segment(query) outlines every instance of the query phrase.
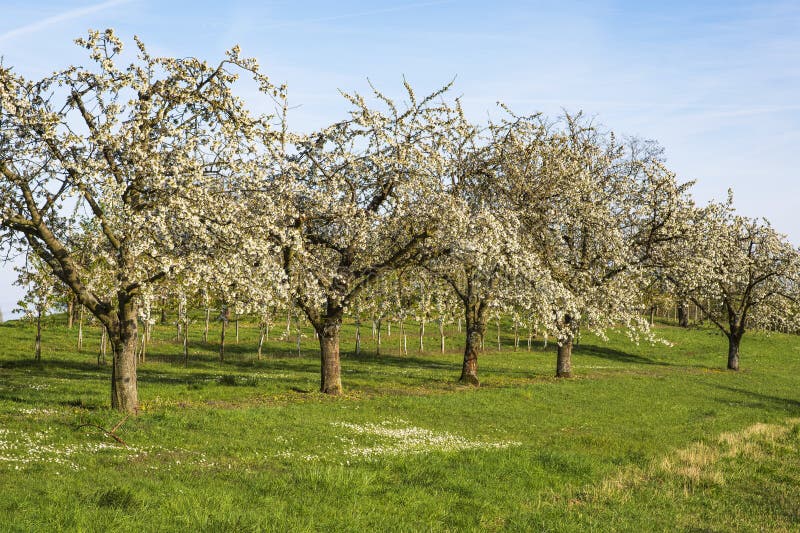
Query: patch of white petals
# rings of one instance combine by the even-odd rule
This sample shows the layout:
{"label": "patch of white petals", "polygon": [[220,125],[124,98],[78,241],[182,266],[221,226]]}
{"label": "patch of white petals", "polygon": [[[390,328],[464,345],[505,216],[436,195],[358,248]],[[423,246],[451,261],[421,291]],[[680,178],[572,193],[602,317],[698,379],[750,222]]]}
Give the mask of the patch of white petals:
{"label": "patch of white petals", "polygon": [[359,424],[344,422],[336,422],[332,425],[358,437],[366,438],[370,444],[358,443],[356,439],[344,437],[340,439],[346,446],[340,453],[346,457],[365,459],[376,459],[386,456],[411,455],[441,452],[455,452],[469,450],[498,450],[520,445],[521,443],[513,441],[485,441],[471,439],[451,433],[412,426],[397,420]]}
{"label": "patch of white petals", "polygon": [[108,453],[121,456],[143,453],[143,449],[129,447],[125,448],[118,444],[106,442],[93,442],[66,444],[58,443],[50,427],[41,431],[31,432],[18,431],[0,428],[0,464],[18,470],[37,465],[53,464],[76,470],[82,469],[82,457],[100,453]]}

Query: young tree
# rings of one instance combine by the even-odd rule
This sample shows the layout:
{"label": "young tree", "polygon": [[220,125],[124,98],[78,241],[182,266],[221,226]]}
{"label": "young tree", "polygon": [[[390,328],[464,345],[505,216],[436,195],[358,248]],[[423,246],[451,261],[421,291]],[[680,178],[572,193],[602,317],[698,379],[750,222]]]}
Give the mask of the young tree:
{"label": "young tree", "polygon": [[[254,150],[272,136],[268,117],[252,118],[231,89],[239,73],[251,74],[262,91],[277,99],[282,93],[261,74],[254,60],[241,58],[237,47],[228,52],[227,58],[214,66],[194,58],[164,58],[151,56],[137,38],[138,57],[127,65],[121,64],[122,42],[109,29],[76,41],[88,50],[93,65],[69,67],[38,81],[27,80],[6,67],[0,68],[0,226],[6,230],[5,238],[38,254],[87,309],[106,327],[113,350],[111,406],[125,412],[137,412],[138,400],[136,365],[137,300],[143,288],[178,272],[191,269],[193,252],[200,245],[210,247],[216,235],[214,228],[232,224],[241,216],[233,191],[247,188],[241,183],[254,174]],[[98,295],[87,286],[85,272],[98,257],[81,257],[68,245],[67,234],[74,221],[66,215],[72,202],[96,222],[103,239],[102,256],[114,274],[115,292],[113,300]]]}
{"label": "young tree", "polygon": [[41,361],[41,342],[42,318],[52,306],[57,295],[59,282],[49,271],[46,265],[36,255],[28,256],[25,266],[16,268],[18,275],[15,284],[26,288],[26,292],[22,300],[18,302],[18,310],[27,318],[36,322],[36,333],[34,355],[36,361]]}

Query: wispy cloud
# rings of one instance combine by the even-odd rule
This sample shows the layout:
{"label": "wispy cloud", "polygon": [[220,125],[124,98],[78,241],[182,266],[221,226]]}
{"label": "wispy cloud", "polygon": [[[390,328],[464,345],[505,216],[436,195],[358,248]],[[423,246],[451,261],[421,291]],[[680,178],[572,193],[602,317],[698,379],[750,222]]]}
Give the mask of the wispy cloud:
{"label": "wispy cloud", "polygon": [[110,0],[102,3],[69,10],[13,29],[0,34],[0,42],[2,42],[38,31],[52,25],[69,20],[78,18],[113,7],[132,2],[133,0]]}

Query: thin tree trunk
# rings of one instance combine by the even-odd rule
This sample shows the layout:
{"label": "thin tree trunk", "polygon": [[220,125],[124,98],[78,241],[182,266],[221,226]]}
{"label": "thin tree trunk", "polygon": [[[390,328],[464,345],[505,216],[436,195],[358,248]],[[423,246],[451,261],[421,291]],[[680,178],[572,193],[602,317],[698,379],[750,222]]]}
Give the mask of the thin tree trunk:
{"label": "thin tree trunk", "polygon": [[146,322],[143,326],[144,330],[141,339],[140,362],[145,364],[146,359],[147,345],[149,338],[149,326]]}
{"label": "thin tree trunk", "polygon": [[440,347],[441,354],[445,353],[445,332],[444,321],[443,317],[440,317],[439,320]]}
{"label": "thin tree trunk", "polygon": [[226,328],[229,318],[229,311],[226,305],[223,305],[221,316],[221,329],[220,338],[219,355],[220,361],[224,361],[225,353],[225,344]]}
{"label": "thin tree trunk", "polygon": [[361,339],[360,328],[361,324],[359,315],[357,312],[355,323],[356,328],[355,345],[355,353],[356,357],[360,357],[361,345]]}
{"label": "thin tree trunk", "polygon": [[106,357],[108,338],[108,332],[106,326],[101,324],[101,334],[100,349],[98,353],[98,366],[105,365],[106,363]]}
{"label": "thin tree trunk", "polygon": [[262,323],[260,328],[259,335],[259,339],[257,353],[257,359],[261,361],[262,355],[262,350],[265,338],[266,332],[266,324]]}
{"label": "thin tree trunk", "polygon": [[210,311],[211,313],[210,307],[206,307],[205,321],[203,339],[204,342],[208,342],[208,338],[210,322]]}
{"label": "thin tree trunk", "polygon": [[400,319],[400,355],[407,355],[407,337],[405,327],[404,320]]}
{"label": "thin tree trunk", "polygon": [[82,351],[83,339],[83,319],[84,309],[82,304],[79,311],[78,335],[77,342],[77,347],[78,351]]}
{"label": "thin tree trunk", "polygon": [[533,336],[532,325],[528,326],[527,347],[528,351],[532,351],[532,340]]}
{"label": "thin tree trunk", "polygon": [[497,334],[497,349],[499,353],[501,350],[501,329],[499,316],[496,320]]}
{"label": "thin tree trunk", "polygon": [[677,311],[678,325],[683,328],[689,328],[689,316],[688,305],[686,301],[680,301],[677,305]]}
{"label": "thin tree trunk", "polygon": [[189,334],[188,330],[189,324],[188,315],[188,311],[184,314],[183,323],[183,361],[184,367],[188,366],[189,353],[188,348],[188,342]]}
{"label": "thin tree trunk", "polygon": [[239,342],[239,319],[238,314],[235,320],[235,341],[237,345]]}
{"label": "thin tree trunk", "polygon": [[651,306],[650,309],[650,317],[649,322],[650,320],[650,326],[652,326],[654,325],[656,309],[656,306]]}
{"label": "thin tree trunk", "polygon": [[225,353],[225,341],[226,327],[227,321],[223,319],[221,326],[220,340],[219,349],[219,357],[220,361],[224,361]]}
{"label": "thin tree trunk", "polygon": [[381,321],[380,317],[377,321],[377,333],[376,352],[376,356],[380,356],[381,342]]}
{"label": "thin tree trunk", "polygon": [[425,327],[426,323],[424,318],[423,317],[420,321],[419,328],[419,351],[420,353],[424,351],[424,343]]}
{"label": "thin tree trunk", "polygon": [[75,296],[71,293],[68,300],[67,321],[68,319],[68,329],[73,329],[74,318]]}
{"label": "thin tree trunk", "polygon": [[299,358],[301,355],[301,336],[302,334],[301,325],[299,321],[300,320],[296,320],[296,342],[297,354]]}
{"label": "thin tree trunk", "polygon": [[41,361],[41,324],[42,312],[37,310],[36,330],[35,351],[35,361]]}

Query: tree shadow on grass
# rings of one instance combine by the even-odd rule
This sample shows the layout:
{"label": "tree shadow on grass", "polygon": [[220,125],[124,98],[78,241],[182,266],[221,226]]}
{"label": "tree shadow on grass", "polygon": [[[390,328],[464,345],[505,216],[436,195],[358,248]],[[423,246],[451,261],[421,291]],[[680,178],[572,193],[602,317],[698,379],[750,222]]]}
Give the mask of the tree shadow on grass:
{"label": "tree shadow on grass", "polygon": [[[747,399],[747,400],[738,402],[742,407],[772,411],[778,410],[783,411],[791,411],[793,416],[800,414],[800,400],[775,396],[754,391],[730,386],[717,383],[707,385],[712,388],[733,393]],[[716,401],[722,403],[728,403],[735,398],[725,397],[715,397]]]}
{"label": "tree shadow on grass", "polygon": [[646,357],[602,346],[586,344],[581,344],[573,348],[573,355],[584,356],[590,356],[608,360],[620,362],[662,366],[675,366],[674,363],[659,361]]}

